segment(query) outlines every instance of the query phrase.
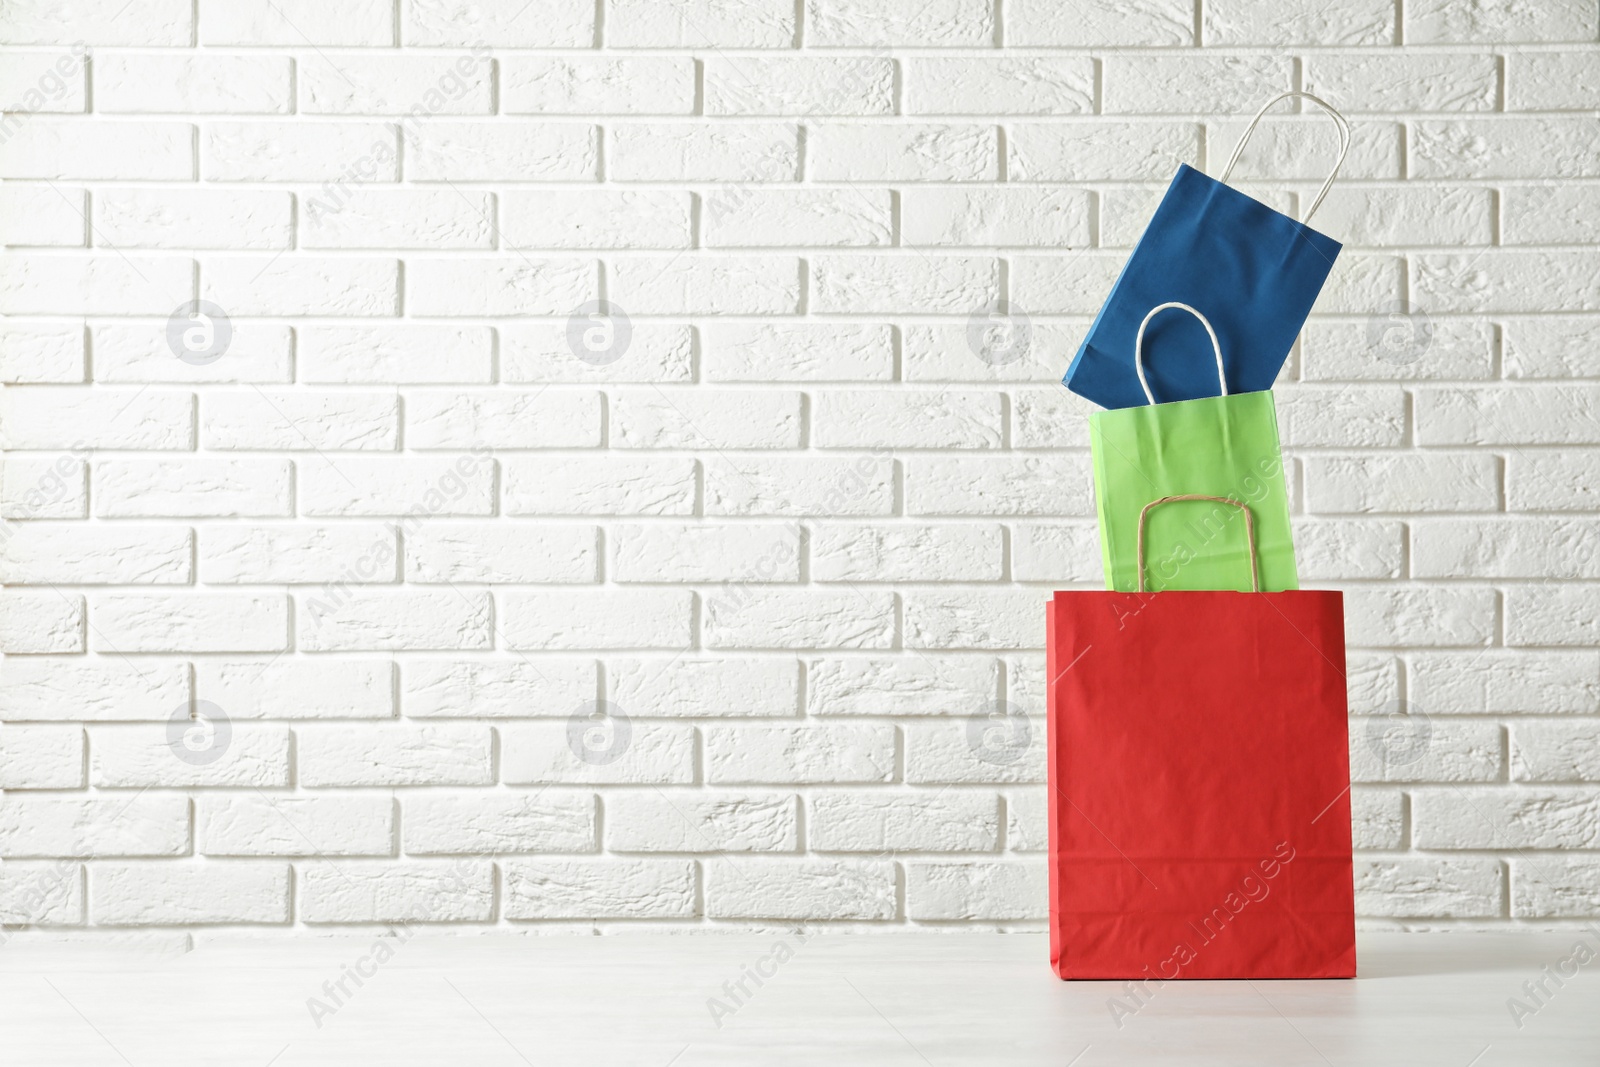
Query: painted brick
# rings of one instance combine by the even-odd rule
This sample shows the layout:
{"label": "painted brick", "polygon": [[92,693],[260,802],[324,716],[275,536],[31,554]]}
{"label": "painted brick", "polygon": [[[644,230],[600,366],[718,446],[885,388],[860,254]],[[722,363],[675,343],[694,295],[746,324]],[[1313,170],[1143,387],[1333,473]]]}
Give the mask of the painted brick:
{"label": "painted brick", "polygon": [[791,257],[719,256],[698,257],[645,257],[614,261],[609,266],[609,279],[617,304],[635,314],[760,315],[792,314],[798,310],[801,290],[801,264]]}
{"label": "painted brick", "polygon": [[706,247],[879,246],[893,244],[893,208],[890,192],[849,187],[844,189],[764,189],[752,186],[735,186],[725,192],[717,191],[706,194],[702,212],[703,239]]}
{"label": "painted brick", "polygon": [[491,648],[493,636],[492,608],[488,593],[456,590],[403,592],[355,590],[346,593],[336,587],[323,595],[303,594],[297,600],[296,627],[301,647],[308,651],[387,650],[442,651]]}
{"label": "painted brick", "polygon": [[966,182],[993,181],[998,177],[1000,148],[996,127],[976,124],[867,126],[820,122],[808,124],[806,145],[807,177],[822,182],[872,182],[891,181]]}
{"label": "painted brick", "polygon": [[499,631],[505,647],[525,650],[643,648],[680,650],[690,646],[692,595],[688,590],[657,590],[507,593],[500,596]]}
{"label": "painted brick", "polygon": [[1585,110],[1600,85],[1597,81],[1592,50],[1567,52],[1513,53],[1507,56],[1506,93],[1506,110]]}
{"label": "painted brick", "polygon": [[1592,710],[1600,696],[1600,655],[1592,651],[1521,654],[1506,649],[1478,652],[1415,652],[1408,656],[1407,673],[1410,697],[1429,714],[1495,714],[1499,713],[1582,714]]}
{"label": "painted brick", "polygon": [[888,593],[856,591],[841,593],[770,590],[755,585],[705,598],[701,637],[706,648],[725,649],[882,649],[891,647],[897,635],[894,596]]}
{"label": "painted brick", "polygon": [[608,696],[618,706],[631,713],[651,717],[795,717],[800,711],[800,664],[794,659],[693,658],[682,656],[670,658],[617,658],[606,661]]}
{"label": "painted brick", "polygon": [[392,182],[398,178],[397,136],[392,125],[358,121],[309,124],[290,121],[207,122],[200,140],[200,171],[203,178],[212,181],[327,183],[306,201],[307,212],[328,210],[338,203],[350,185],[366,182]]}
{"label": "painted brick", "polygon": [[493,122],[439,121],[409,126],[405,177],[418,182],[507,181],[594,181],[598,164],[598,136],[594,127],[579,123]]}
{"label": "painted brick", "polygon": [[6,542],[4,559],[0,559],[0,579],[10,585],[70,584],[111,585],[189,584],[191,580],[192,535],[188,529],[85,527],[80,525],[28,524],[17,529]]}
{"label": "painted brick", "polygon": [[610,443],[614,448],[723,450],[798,448],[801,440],[802,398],[798,393],[772,391],[752,392],[712,389],[702,386],[690,390],[616,389],[609,395]]}
{"label": "painted brick", "polygon": [[1054,248],[1083,247],[1090,243],[1090,202],[1087,194],[1074,190],[1023,188],[1009,189],[910,189],[901,194],[902,237],[907,245],[948,247],[1037,246]]}
{"label": "painted brick", "polygon": [[1047,874],[1043,863],[1024,861],[964,862],[913,862],[907,864],[907,915],[914,920],[1038,920],[1047,917],[1048,903]]}
{"label": "painted brick", "polygon": [[318,797],[285,797],[265,792],[206,795],[195,806],[195,852],[213,856],[389,856],[394,850],[395,800],[366,793],[335,793]]}
{"label": "painted brick", "polygon": [[101,721],[132,720],[165,721],[178,710],[188,710],[191,690],[188,672],[182,663],[134,663],[123,657],[78,657],[31,657],[7,659],[5,672],[0,672],[0,721]]}
{"label": "painted brick", "polygon": [[607,455],[594,457],[563,457],[558,460],[516,456],[505,460],[503,499],[506,514],[515,516],[658,515],[692,515],[697,497],[697,464],[692,458]]}
{"label": "painted brick", "polygon": [[[287,728],[257,724],[229,725],[226,736],[219,727],[215,733],[196,736],[192,752],[188,736],[174,742],[169,723],[91,726],[90,730],[90,781],[96,788],[120,788],[202,786],[262,789],[289,785],[290,739]],[[208,757],[216,753],[207,763],[198,757]]]}
{"label": "painted brick", "polygon": [[502,780],[508,785],[589,784],[665,785],[694,783],[696,739],[692,728],[686,725],[639,722],[612,714],[610,721],[592,728],[603,731],[592,738],[585,735],[586,723],[576,716],[564,722],[515,723],[500,726]]}
{"label": "painted brick", "polygon": [[1085,9],[1066,8],[1049,0],[1017,0],[1006,9],[1007,42],[1023,46],[1063,46],[1076,48],[1126,45],[1133,46],[1189,45],[1194,43],[1194,9],[1186,0],[1139,0]]}
{"label": "painted brick", "polygon": [[1423,849],[1483,849],[1487,848],[1532,849],[1593,849],[1600,840],[1600,826],[1595,817],[1600,805],[1600,790],[1590,786],[1496,788],[1483,786],[1418,789],[1411,794],[1414,846]]}
{"label": "painted brick", "polygon": [[819,658],[808,661],[807,709],[814,715],[970,715],[997,698],[1000,675],[999,662],[991,657],[955,657],[921,654],[907,658]]}
{"label": "painted brick", "polygon": [[84,764],[85,746],[84,731],[78,726],[56,725],[13,724],[0,728],[0,789],[77,789],[85,785]]}
{"label": "painted brick", "polygon": [[595,447],[601,445],[601,399],[598,393],[585,391],[499,390],[491,393],[433,390],[412,392],[407,398],[406,435],[409,448],[421,450],[460,450],[485,447],[497,449],[562,448]]}
{"label": "painted brick", "polygon": [[97,255],[74,257],[13,253],[0,262],[0,313],[11,315],[43,314],[166,315],[194,295],[193,262],[185,258],[146,259]]}
{"label": "painted brick", "polygon": [[140,19],[115,18],[122,11],[116,0],[92,0],[64,9],[48,0],[27,0],[8,5],[0,22],[0,36],[9,44],[41,44],[58,45],[63,41],[82,41],[91,45],[160,46],[187,46],[193,32],[193,6],[186,0],[155,0],[142,9]]}
{"label": "painted brick", "polygon": [[407,855],[454,854],[495,854],[530,852],[595,852],[597,833],[594,797],[589,794],[555,795],[541,791],[482,794],[459,792],[422,791],[405,798],[402,846]]}
{"label": "painted brick", "polygon": [[1500,916],[1504,905],[1502,885],[1503,867],[1497,860],[1479,857],[1454,859],[1428,857],[1358,861],[1355,874],[1356,914],[1363,917],[1414,918],[1421,916],[1455,918],[1483,918]]}
{"label": "painted brick", "polygon": [[88,209],[85,191],[8,183],[0,192],[0,207],[6,216],[0,223],[0,242],[9,247],[49,247],[80,248],[84,247]]}
{"label": "painted brick", "polygon": [[492,246],[495,226],[493,201],[487,196],[468,194],[457,189],[353,190],[339,201],[336,210],[307,211],[300,224],[300,246],[310,249],[413,248],[428,249],[484,249]]}
{"label": "painted brick", "polygon": [[889,60],[872,57],[853,58],[813,57],[743,57],[738,60],[714,55],[705,61],[705,113],[709,115],[748,116],[797,115],[885,115],[894,111],[895,65]]}
{"label": "painted brick", "polygon": [[588,48],[594,43],[595,19],[593,11],[580,5],[541,4],[536,7],[509,5],[484,5],[465,0],[415,0],[403,6],[400,28],[402,42],[408,45],[457,48],[472,46],[475,52],[482,50],[486,44],[507,48]]}
{"label": "painted brick", "polygon": [[706,912],[709,917],[722,919],[859,920],[887,920],[897,917],[897,869],[895,863],[867,860],[740,858],[706,866]]}
{"label": "painted brick", "polygon": [[[501,60],[501,106],[506,114],[665,114],[688,115],[694,108],[696,78],[694,62],[687,56],[508,56]],[[542,39],[537,46],[548,46]]]}
{"label": "painted brick", "polygon": [[766,515],[789,516],[824,515],[872,516],[889,514],[893,503],[894,463],[885,451],[846,459],[798,457],[765,458],[741,457],[708,465],[705,474],[706,515]]}
{"label": "painted brick", "polygon": [[[387,56],[341,55],[336,62],[303,65],[297,78],[300,113],[345,115],[408,114],[416,105],[426,108],[429,114],[487,114],[491,109],[491,63],[475,55],[437,55]],[[487,55],[487,44],[480,49]]]}
{"label": "painted brick", "polygon": [[0,179],[101,180],[158,180],[189,181],[195,177],[194,126],[179,122],[143,121],[114,122],[90,120],[33,119],[12,134],[0,149]]}
{"label": "painted brick", "polygon": [[632,382],[686,382],[692,379],[693,337],[687,325],[645,322],[635,322],[627,348],[621,353],[617,362],[597,365],[577,357],[577,348],[583,346],[581,336],[576,347],[569,338],[566,321],[554,324],[518,326],[504,325],[499,331],[502,346],[501,363],[503,380],[510,382],[603,382],[609,384]]}
{"label": "painted brick", "polygon": [[288,601],[282,594],[151,594],[118,592],[102,594],[89,598],[93,623],[90,646],[99,651],[119,653],[146,652],[276,652],[288,648]]}
{"label": "painted brick", "polygon": [[160,460],[134,459],[101,461],[90,474],[96,516],[105,517],[259,517],[290,515],[292,464],[289,460],[251,457],[234,459],[207,458]]}
{"label": "painted brick", "polygon": [[413,313],[442,316],[507,316],[565,314],[591,297],[594,291],[595,264],[586,260],[534,260],[520,257],[493,259],[423,259],[408,263],[407,298]]}
{"label": "painted brick", "polygon": [[144,863],[96,863],[88,866],[91,919],[98,925],[112,926],[286,923],[290,916],[290,867],[282,863]]}
{"label": "painted brick", "polygon": [[1582,918],[1592,915],[1599,901],[1595,892],[1597,864],[1588,857],[1560,857],[1542,856],[1535,860],[1531,858],[1512,858],[1511,863],[1511,915],[1516,918]]}
{"label": "painted brick", "polygon": [[808,823],[810,847],[820,852],[955,851],[992,851],[998,843],[999,822],[997,797],[993,794],[958,793],[929,796],[915,792],[886,794],[859,792],[816,794],[810,802]]}
{"label": "painted brick", "polygon": [[305,787],[436,785],[485,785],[492,782],[490,728],[472,723],[413,724],[395,723],[380,725],[306,725],[295,728],[298,783]]}
{"label": "painted brick", "polygon": [[[499,236],[511,247],[537,249],[671,249],[691,246],[691,201],[688,195],[674,191],[605,188],[543,191],[536,193],[512,192],[500,196],[502,218]],[[459,193],[449,192],[459,200]]]}
{"label": "painted brick", "polygon": [[488,383],[491,372],[493,330],[480,326],[377,325],[360,327],[310,326],[298,330],[298,360],[301,380],[310,383],[343,384],[380,383],[415,384],[446,383]]}
{"label": "painted brick", "polygon": [[84,331],[71,324],[11,321],[0,327],[0,372],[6,384],[33,382],[79,383],[85,380]]}
{"label": "painted brick", "polygon": [[393,666],[382,660],[344,660],[324,658],[274,658],[258,660],[204,659],[194,663],[196,698],[219,705],[233,719],[258,719],[391,718],[394,713]]}
{"label": "painted brick", "polygon": [[408,718],[493,718],[571,715],[582,703],[597,696],[597,673],[594,661],[541,659],[537,662],[523,658],[504,660],[460,659],[425,659],[406,666],[401,679],[401,709]]}
{"label": "painted brick", "polygon": [[1395,34],[1396,12],[1393,0],[1359,0],[1341,9],[1336,15],[1312,0],[1278,3],[1267,0],[1215,0],[1203,9],[1202,32],[1207,45],[1228,46],[1251,45],[1382,45],[1391,43]]}
{"label": "painted brick", "polygon": [[913,115],[968,115],[1001,114],[1012,115],[1081,114],[1093,112],[1095,81],[1094,64],[1088,57],[1027,57],[947,59],[942,57],[912,58],[907,62],[906,113]]}
{"label": "painted brick", "polygon": [[295,891],[299,919],[305,923],[420,923],[485,922],[494,912],[494,869],[487,861],[451,860],[390,861],[368,860],[301,866]]}
{"label": "painted brick", "polygon": [[97,56],[93,67],[97,110],[113,113],[283,114],[292,111],[292,63],[288,57],[269,55],[204,55],[112,53]]}
{"label": "painted brick", "polygon": [[1192,122],[1168,121],[1117,121],[1050,123],[1018,123],[1008,131],[1008,175],[1015,181],[1046,182],[1116,179],[1129,180],[1169,181],[1179,163],[1197,163],[1202,127]]}
{"label": "painted brick", "polygon": [[711,126],[618,123],[608,129],[607,176],[614,181],[681,181],[760,182],[792,181],[797,179],[800,161],[798,127],[781,123],[721,123]]}
{"label": "painted brick", "polygon": [[1405,6],[1405,36],[1408,41],[1420,44],[1493,41],[1506,42],[1569,41],[1592,42],[1600,31],[1600,14],[1583,3],[1558,3],[1536,11],[1507,0],[1496,0],[1464,7],[1442,0],[1421,0]]}
{"label": "painted brick", "polygon": [[189,800],[181,795],[142,791],[131,797],[108,797],[12,795],[0,800],[0,857],[177,856],[188,851],[190,832]]}
{"label": "painted brick", "polygon": [[210,526],[202,531],[198,553],[200,578],[206,584],[297,584],[349,582],[387,583],[399,577],[395,529],[375,524],[312,525],[239,525]]}
{"label": "painted brick", "polygon": [[711,0],[694,0],[665,9],[649,0],[615,0],[609,6],[605,36],[607,45],[624,48],[791,48],[795,39],[795,8],[785,0],[756,0],[732,6]]}
{"label": "painted brick", "polygon": [[986,525],[826,525],[820,525],[813,531],[810,546],[812,579],[816,581],[865,582],[906,581],[994,581],[1002,576],[1004,548],[1001,527]]}
{"label": "painted brick", "polygon": [[775,323],[709,322],[701,328],[702,367],[707,380],[732,382],[763,381],[888,381],[893,372],[894,350],[892,331],[886,326],[833,323]]}
{"label": "painted brick", "polygon": [[830,724],[819,726],[709,726],[704,729],[707,782],[720,784],[779,783],[860,783],[889,781],[895,772],[896,734],[891,725]]}
{"label": "painted brick", "polygon": [[595,581],[598,573],[597,531],[592,527],[546,527],[529,525],[425,523],[407,538],[405,550],[405,580],[418,584],[489,583],[582,583]]}
{"label": "painted brick", "polygon": [[801,532],[795,525],[716,525],[658,524],[614,527],[611,533],[612,554],[611,578],[618,582],[799,582],[800,576]]}
{"label": "painted brick", "polygon": [[504,910],[507,919],[524,920],[621,918],[634,919],[688,918],[696,914],[698,877],[695,863],[679,860],[629,860],[541,859],[537,860],[511,860],[504,864],[506,884]]}
{"label": "painted brick", "polygon": [[606,845],[612,852],[795,852],[799,841],[796,798],[788,795],[711,792],[702,794],[677,791],[625,791],[606,799]]}

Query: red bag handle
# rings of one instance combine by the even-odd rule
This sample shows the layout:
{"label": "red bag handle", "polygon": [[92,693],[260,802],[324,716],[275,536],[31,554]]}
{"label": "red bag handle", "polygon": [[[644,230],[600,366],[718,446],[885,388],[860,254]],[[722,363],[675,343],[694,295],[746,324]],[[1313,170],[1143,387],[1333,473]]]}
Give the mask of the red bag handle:
{"label": "red bag handle", "polygon": [[1251,571],[1252,592],[1260,592],[1257,552],[1253,524],[1253,516],[1249,507],[1241,502],[1224,497],[1196,494],[1183,494],[1159,498],[1149,503],[1141,510],[1138,522],[1136,555],[1137,569],[1137,592],[1146,593],[1146,577],[1145,550],[1147,517],[1150,511],[1159,505],[1182,501],[1208,501],[1237,507],[1244,513]]}

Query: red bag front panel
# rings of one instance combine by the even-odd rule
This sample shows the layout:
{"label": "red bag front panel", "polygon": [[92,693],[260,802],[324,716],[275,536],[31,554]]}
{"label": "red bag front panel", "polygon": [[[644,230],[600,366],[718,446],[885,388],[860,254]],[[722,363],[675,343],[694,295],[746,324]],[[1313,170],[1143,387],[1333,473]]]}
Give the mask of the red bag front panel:
{"label": "red bag front panel", "polygon": [[1342,593],[1310,591],[1267,593],[1177,591],[1157,593],[1057,592],[1048,609],[1050,848],[1052,964],[1063,979],[1350,977],[1355,970],[1346,693]]}

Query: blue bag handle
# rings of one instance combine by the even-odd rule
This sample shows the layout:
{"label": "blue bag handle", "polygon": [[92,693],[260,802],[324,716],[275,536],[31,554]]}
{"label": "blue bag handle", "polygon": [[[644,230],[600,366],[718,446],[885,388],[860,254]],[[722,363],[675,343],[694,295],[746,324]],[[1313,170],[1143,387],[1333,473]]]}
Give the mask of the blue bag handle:
{"label": "blue bag handle", "polygon": [[1325,101],[1309,93],[1297,91],[1281,93],[1267,102],[1257,113],[1241,136],[1220,180],[1224,185],[1241,155],[1246,143],[1267,110],[1280,101],[1291,98],[1304,98],[1321,107],[1333,120],[1338,128],[1340,139],[1340,148],[1338,157],[1331,172],[1307,211],[1302,223],[1307,224],[1327,194],[1345,159],[1351,143],[1351,136],[1348,122],[1342,114]]}
{"label": "blue bag handle", "polygon": [[1179,302],[1167,302],[1154,307],[1144,318],[1137,330],[1135,352],[1135,366],[1140,384],[1150,404],[1156,404],[1145,374],[1142,361],[1142,347],[1146,328],[1153,317],[1158,313],[1167,309],[1180,309],[1188,312],[1198,318],[1208,334],[1214,351],[1221,390],[1221,396],[1227,396],[1228,392],[1218,338],[1211,324],[1203,314],[1190,305]]}

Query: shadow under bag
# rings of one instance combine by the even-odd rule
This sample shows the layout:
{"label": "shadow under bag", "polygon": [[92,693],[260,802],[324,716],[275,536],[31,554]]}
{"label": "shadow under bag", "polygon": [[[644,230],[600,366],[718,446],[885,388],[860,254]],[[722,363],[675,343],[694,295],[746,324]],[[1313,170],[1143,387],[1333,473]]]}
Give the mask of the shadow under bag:
{"label": "shadow under bag", "polygon": [[[1355,975],[1350,790],[1342,594],[1336,591],[1147,591],[1142,575],[1136,592],[1057,591],[1047,607],[1050,933],[1052,966],[1063,979],[1136,979],[1149,994],[1167,980],[1205,978],[1335,978]],[[1139,520],[1141,548],[1149,515],[1172,502],[1162,497],[1145,504]],[[1247,505],[1215,497],[1219,505],[1243,508],[1246,532],[1254,534]],[[1250,587],[1259,590],[1252,553]]]}
{"label": "shadow under bag", "polygon": [[[1296,92],[1276,96],[1251,120],[1219,181],[1182,163],[1063,378],[1067,389],[1111,410],[1145,403],[1130,357],[1139,323],[1151,307],[1174,301],[1197,308],[1212,324],[1226,358],[1224,373],[1228,392],[1245,393],[1270,390],[1342,246],[1306,225],[1326,195],[1350,146],[1349,124],[1331,106],[1309,94]],[[1339,158],[1308,210],[1305,223],[1296,220],[1225,184],[1257,124],[1271,105],[1289,97],[1304,97],[1326,110],[1340,130]],[[1151,371],[1151,389],[1166,400],[1176,401],[1214,395],[1214,383],[1203,371],[1211,344],[1196,322],[1171,316],[1152,326],[1149,343],[1169,357]]]}

